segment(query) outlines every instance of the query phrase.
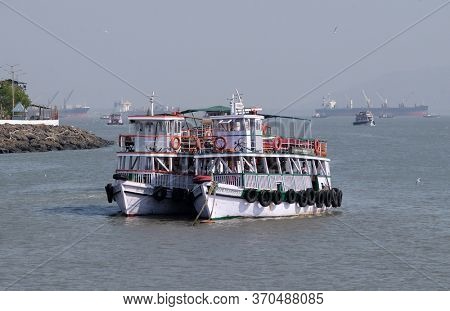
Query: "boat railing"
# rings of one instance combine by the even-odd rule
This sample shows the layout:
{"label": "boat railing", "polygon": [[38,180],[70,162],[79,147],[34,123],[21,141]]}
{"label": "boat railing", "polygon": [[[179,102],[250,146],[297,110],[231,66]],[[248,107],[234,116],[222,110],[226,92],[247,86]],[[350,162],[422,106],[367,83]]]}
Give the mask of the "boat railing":
{"label": "boat railing", "polygon": [[[172,153],[177,152],[194,154],[195,153],[212,153],[216,152],[225,153],[242,152],[242,150],[236,149],[217,149],[218,145],[215,141],[226,138],[219,136],[214,136],[212,132],[192,132],[179,135],[152,135],[130,134],[119,136],[119,146],[122,152],[136,152],[136,141],[142,137],[150,147],[140,151],[168,153]],[[313,140],[309,139],[285,138],[278,136],[273,137],[263,137],[263,153],[291,153],[307,155],[314,155],[323,157],[327,157],[327,142],[322,140],[317,139]],[[155,151],[151,144],[159,140],[168,142],[166,146]]]}
{"label": "boat railing", "polygon": [[291,189],[297,190],[310,188],[312,187],[311,176],[307,174],[301,175],[279,174],[222,174],[213,176],[214,181],[224,184],[231,185],[241,188],[247,188],[271,190],[278,190],[280,184],[284,187],[284,191]]}
{"label": "boat railing", "polygon": [[213,176],[213,180],[219,183],[231,185],[238,187],[243,187],[242,174],[222,174],[220,175],[215,175]]}
{"label": "boat railing", "polygon": [[283,185],[285,191],[292,189],[296,190],[309,188],[312,187],[311,178],[309,175],[300,175],[278,174],[243,174],[243,187],[246,188],[262,189],[271,190],[277,190],[279,184]]}
{"label": "boat railing", "polygon": [[150,184],[154,186],[161,186],[169,188],[192,188],[193,184],[192,175],[182,175],[163,173],[156,173],[152,171],[142,170],[116,170],[117,173],[126,174],[129,181],[146,184]]}
{"label": "boat railing", "polygon": [[327,156],[327,142],[322,140],[317,139],[313,140],[308,139],[286,138],[277,136],[273,137],[263,137],[263,148],[264,152],[292,153],[308,155],[313,155],[325,157]]}

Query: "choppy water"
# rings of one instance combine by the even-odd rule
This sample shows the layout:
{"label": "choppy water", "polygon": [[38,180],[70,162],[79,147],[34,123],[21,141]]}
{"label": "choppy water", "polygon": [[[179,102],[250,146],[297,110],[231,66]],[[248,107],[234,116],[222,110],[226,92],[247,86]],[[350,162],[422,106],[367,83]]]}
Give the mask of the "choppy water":
{"label": "choppy water", "polygon": [[[177,220],[166,218],[134,217],[128,218],[118,215],[118,207],[107,203],[103,187],[110,181],[115,165],[114,146],[96,150],[0,155],[0,289],[17,290],[407,290],[440,290],[450,288],[450,117],[438,119],[412,118],[379,119],[375,128],[353,126],[351,118],[313,120],[313,133],[329,140],[329,152],[334,185],[344,190],[342,211],[330,216],[308,218],[227,220],[192,227],[192,219]],[[95,118],[75,123],[105,138],[115,139],[120,131],[126,131],[126,127],[108,127]],[[422,182],[416,185],[418,176]]]}

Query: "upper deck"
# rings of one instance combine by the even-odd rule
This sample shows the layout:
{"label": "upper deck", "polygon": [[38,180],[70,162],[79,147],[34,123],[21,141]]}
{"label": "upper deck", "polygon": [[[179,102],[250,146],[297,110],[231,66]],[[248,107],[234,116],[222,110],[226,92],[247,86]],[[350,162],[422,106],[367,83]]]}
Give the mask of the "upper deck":
{"label": "upper deck", "polygon": [[[261,108],[245,108],[240,93],[233,95],[230,104],[230,109],[220,106],[205,109],[189,110],[181,113],[153,115],[129,116],[130,134],[121,135],[118,142],[122,152],[143,153],[181,153],[185,154],[238,153],[253,153],[257,154],[274,153],[285,153],[312,155],[326,157],[327,153],[327,146],[325,141],[311,138],[311,121],[307,119],[260,114]],[[203,116],[197,116],[192,112],[205,112]]]}

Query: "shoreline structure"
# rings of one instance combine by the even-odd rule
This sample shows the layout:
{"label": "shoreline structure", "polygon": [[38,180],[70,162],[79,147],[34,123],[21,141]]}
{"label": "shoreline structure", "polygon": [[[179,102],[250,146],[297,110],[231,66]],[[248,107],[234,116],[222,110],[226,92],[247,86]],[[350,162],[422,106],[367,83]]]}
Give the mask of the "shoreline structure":
{"label": "shoreline structure", "polygon": [[0,126],[0,154],[7,153],[41,152],[63,150],[71,150],[92,149],[104,147],[114,144],[114,142],[99,137],[94,134],[82,129],[71,126],[30,125],[20,125],[4,124]]}

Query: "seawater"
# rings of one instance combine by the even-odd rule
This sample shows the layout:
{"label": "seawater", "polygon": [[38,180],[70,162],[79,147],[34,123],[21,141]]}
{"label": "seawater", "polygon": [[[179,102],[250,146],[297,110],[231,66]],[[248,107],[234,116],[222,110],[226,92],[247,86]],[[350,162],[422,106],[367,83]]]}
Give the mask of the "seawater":
{"label": "seawater", "polygon": [[[123,217],[116,205],[107,203],[104,187],[111,179],[115,166],[115,146],[92,150],[0,155],[0,289],[5,290],[403,290],[441,290],[450,288],[450,116],[437,119],[413,118],[379,119],[376,127],[352,126],[352,117],[313,120],[313,134],[328,140],[333,185],[344,190],[343,205],[337,213],[327,216],[268,219],[234,219],[193,226],[191,218],[175,219],[164,217]],[[118,134],[127,131],[127,126],[108,126],[96,118],[69,122],[112,140],[117,140]]]}

